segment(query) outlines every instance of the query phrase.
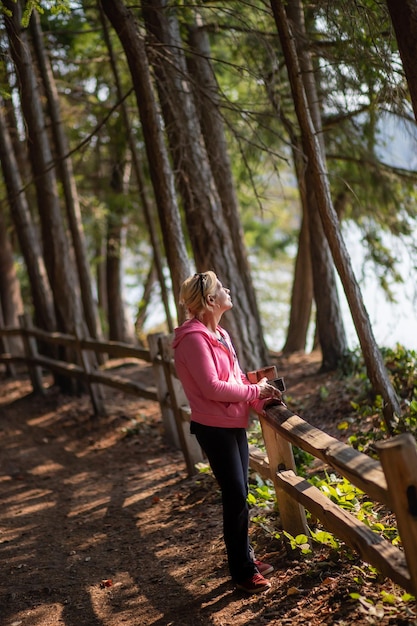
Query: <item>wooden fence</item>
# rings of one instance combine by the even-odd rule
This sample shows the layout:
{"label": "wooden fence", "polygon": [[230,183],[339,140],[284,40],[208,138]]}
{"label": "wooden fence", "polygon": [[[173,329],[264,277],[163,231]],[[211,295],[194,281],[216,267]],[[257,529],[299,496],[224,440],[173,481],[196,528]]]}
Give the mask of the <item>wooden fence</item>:
{"label": "wooden fence", "polygon": [[[38,328],[33,327],[29,317],[25,315],[20,318],[21,327],[13,328],[0,328],[0,339],[4,351],[0,355],[0,361],[11,367],[17,363],[27,364],[34,391],[43,393],[42,369],[65,376],[82,380],[89,392],[95,414],[105,414],[105,409],[100,390],[100,385],[107,385],[138,396],[157,401],[157,392],[156,387],[148,387],[123,377],[108,373],[98,367],[99,355],[106,355],[115,358],[132,358],[151,363],[151,358],[149,350],[118,342],[110,341],[99,341],[89,338],[82,338],[57,332],[48,333]],[[38,344],[46,344],[63,348],[67,351],[66,360],[40,354]],[[24,354],[14,355],[7,351],[9,337],[21,337],[24,350]],[[69,362],[71,356],[75,362]]]}
{"label": "wooden fence", "polygon": [[[278,501],[282,528],[292,535],[303,534],[310,535],[306,520],[305,508],[321,521],[324,527],[354,549],[363,559],[409,592],[417,596],[417,452],[415,439],[409,433],[393,437],[377,445],[380,461],[375,460],[312,426],[284,406],[273,406],[260,418],[266,453],[251,446],[250,465],[262,478],[272,480]],[[189,475],[196,472],[195,465],[205,459],[194,437],[189,434],[190,411],[184,392],[175,372],[170,336],[155,334],[148,337],[149,351],[117,342],[102,342],[55,333],[50,334],[32,327],[27,318],[22,318],[22,328],[0,329],[0,338],[3,348],[0,361],[10,366],[21,361],[28,365],[34,390],[42,392],[41,368],[80,378],[85,381],[89,390],[95,412],[103,412],[99,389],[100,385],[108,385],[133,394],[159,402],[166,435],[172,444],[182,449]],[[292,446],[296,446],[318,458],[367,494],[371,500],[382,503],[395,513],[403,550],[393,545],[351,514],[337,505],[304,478],[297,476]],[[131,357],[151,363],[156,387],[146,387],[120,376],[111,375],[91,366],[90,354],[106,354],[121,358]],[[78,358],[78,364],[53,359],[39,354],[36,342],[49,343],[70,348]],[[20,336],[23,340],[25,354],[20,356],[12,355],[5,350],[9,336]]]}

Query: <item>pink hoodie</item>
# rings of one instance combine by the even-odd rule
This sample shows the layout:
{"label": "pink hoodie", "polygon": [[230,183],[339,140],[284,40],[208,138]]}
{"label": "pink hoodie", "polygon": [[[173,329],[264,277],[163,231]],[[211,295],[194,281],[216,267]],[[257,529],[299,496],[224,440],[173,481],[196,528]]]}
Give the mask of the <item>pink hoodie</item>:
{"label": "pink hoodie", "polygon": [[216,327],[228,346],[224,346],[221,341],[215,338],[199,320],[192,318],[176,328],[173,344],[176,371],[181,382],[191,408],[191,419],[204,425],[231,428],[247,428],[250,406],[259,413],[262,411],[264,401],[259,399],[259,386],[250,383],[240,368],[233,345],[227,332],[221,326]]}

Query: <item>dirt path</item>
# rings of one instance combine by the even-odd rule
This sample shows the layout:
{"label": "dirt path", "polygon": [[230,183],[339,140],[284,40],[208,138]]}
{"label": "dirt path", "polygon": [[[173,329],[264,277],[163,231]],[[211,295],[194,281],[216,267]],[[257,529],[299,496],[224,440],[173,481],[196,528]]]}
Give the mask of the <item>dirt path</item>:
{"label": "dirt path", "polygon": [[[255,529],[251,537],[260,554],[274,563],[273,587],[267,595],[249,598],[234,590],[229,579],[223,548],[219,494],[210,474],[188,479],[181,454],[165,447],[157,403],[128,398],[114,391],[107,392],[108,417],[93,421],[88,397],[73,398],[60,395],[52,388],[45,397],[32,397],[26,376],[14,381],[0,379],[0,626],[226,626],[257,625],[380,624],[415,624],[413,612],[383,608],[378,618],[349,598],[348,591],[354,589],[354,560],[350,565],[319,551],[309,560],[289,560],[280,542]],[[312,389],[311,364],[303,383]]]}

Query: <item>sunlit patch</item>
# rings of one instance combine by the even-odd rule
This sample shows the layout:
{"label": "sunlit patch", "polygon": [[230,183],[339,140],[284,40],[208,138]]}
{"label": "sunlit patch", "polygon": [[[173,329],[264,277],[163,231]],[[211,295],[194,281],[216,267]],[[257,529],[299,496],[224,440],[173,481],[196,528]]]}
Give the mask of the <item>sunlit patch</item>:
{"label": "sunlit patch", "polygon": [[9,438],[15,438],[21,436],[24,432],[20,429],[9,427],[3,427],[0,432],[0,436],[2,439]]}
{"label": "sunlit patch", "polygon": [[74,490],[71,501],[71,510],[68,514],[68,517],[86,516],[89,519],[98,519],[103,517],[107,512],[108,506],[111,500],[111,486],[107,483],[100,483],[99,479],[92,474],[82,473],[67,481],[70,484],[75,484],[80,485]]}
{"label": "sunlit patch", "polygon": [[49,603],[51,604],[42,603],[42,605],[36,606],[17,612],[13,615],[8,616],[7,626],[14,626],[26,626],[30,624],[36,624],[48,626],[58,626],[65,623],[62,615],[65,607],[58,603]]}
{"label": "sunlit patch", "polygon": [[75,507],[68,513],[67,517],[71,518],[83,515],[91,519],[99,519],[105,516],[107,512],[107,508],[110,501],[110,497],[102,497],[104,498],[97,499],[93,502],[89,501],[84,504]]}
{"label": "sunlit patch", "polygon": [[149,496],[148,495],[143,493],[144,492],[136,492],[130,496],[126,497],[123,504],[123,508],[128,507],[140,502],[148,500]]}
{"label": "sunlit patch", "polygon": [[53,494],[52,490],[46,489],[38,489],[27,489],[23,491],[19,492],[14,491],[9,496],[2,499],[2,505],[6,505],[9,503],[13,505],[20,506],[24,505],[27,506],[28,501],[32,500],[37,499],[45,498]]}
{"label": "sunlit patch", "polygon": [[19,542],[19,546],[23,546],[22,536],[27,535],[33,531],[33,524],[26,524],[18,527],[10,528],[6,528],[4,527],[0,528],[0,544],[2,544],[2,550],[3,552],[8,550],[14,548],[13,543],[15,540]]}
{"label": "sunlit patch", "polygon": [[72,475],[64,480],[63,483],[67,485],[73,485],[82,484],[89,480],[93,477],[93,475],[87,472],[80,472],[80,473]]}
{"label": "sunlit patch", "polygon": [[[57,422],[57,414],[56,410],[53,411],[49,412],[33,418],[27,421],[28,425],[33,426],[48,426]],[[68,403],[60,406],[59,411],[61,413],[72,406],[72,404]]]}
{"label": "sunlit patch", "polygon": [[[91,454],[92,447],[87,447],[83,449],[79,450],[79,442],[75,441],[69,441],[65,446],[65,450],[73,454],[78,458],[83,458]],[[115,445],[115,438],[112,436],[108,437],[103,437],[95,441],[93,449],[96,451],[109,449]]]}
{"label": "sunlit patch", "polygon": [[93,534],[89,538],[82,542],[77,543],[76,551],[73,552],[71,556],[76,555],[80,556],[84,552],[91,549],[96,550],[99,543],[103,543],[104,544],[108,541],[108,537],[106,533],[102,532],[97,532]]}
{"label": "sunlit patch", "polygon": [[29,505],[25,502],[16,503],[16,505],[9,507],[9,513],[12,515],[17,517],[30,516],[47,510],[56,507],[56,503],[54,500],[50,502],[41,502],[31,505]]}
{"label": "sunlit patch", "polygon": [[64,466],[58,463],[49,460],[45,463],[37,466],[31,469],[30,473],[37,476],[42,476],[47,475],[64,470]]}
{"label": "sunlit patch", "polygon": [[12,380],[13,381],[3,382],[2,387],[3,393],[0,399],[0,406],[9,404],[19,398],[23,398],[29,395],[32,391],[32,387],[30,381]]}
{"label": "sunlit patch", "polygon": [[90,585],[86,590],[90,597],[91,605],[98,620],[103,623],[113,623],[112,619],[114,606],[118,606],[117,617],[117,624],[132,623],[132,613],[134,613],[134,624],[160,624],[164,618],[164,613],[159,611],[147,598],[146,589],[141,589],[129,573],[125,572],[117,572],[111,576],[113,584],[109,587],[104,587],[99,579],[95,585]]}

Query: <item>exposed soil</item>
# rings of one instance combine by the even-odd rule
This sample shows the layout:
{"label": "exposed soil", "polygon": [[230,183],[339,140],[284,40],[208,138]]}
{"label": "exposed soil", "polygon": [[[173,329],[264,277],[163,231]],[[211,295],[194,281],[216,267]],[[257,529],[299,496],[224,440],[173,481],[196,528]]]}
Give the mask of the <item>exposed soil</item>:
{"label": "exposed soil", "polygon": [[[265,595],[248,597],[235,590],[229,579],[222,538],[221,507],[217,487],[210,473],[188,478],[181,453],[166,446],[158,404],[106,389],[107,417],[92,418],[89,397],[64,396],[51,386],[44,397],[32,395],[30,382],[24,373],[12,380],[3,374],[0,383],[0,626],[198,626],[284,625],[417,624],[415,604],[400,601],[402,591],[390,581],[376,577],[350,552],[318,548],[308,557],[287,553],[282,542],[253,523],[251,540],[258,554],[273,564],[272,589]],[[319,354],[278,359],[279,372],[286,377],[288,405],[311,423],[335,435],[338,422],[351,413],[346,387],[335,375],[318,374]],[[153,384],[150,366],[123,366],[126,375]],[[382,602],[382,591],[393,595],[394,603]],[[356,591],[368,600],[352,600],[350,593]]]}

